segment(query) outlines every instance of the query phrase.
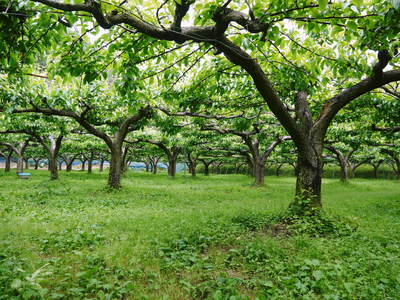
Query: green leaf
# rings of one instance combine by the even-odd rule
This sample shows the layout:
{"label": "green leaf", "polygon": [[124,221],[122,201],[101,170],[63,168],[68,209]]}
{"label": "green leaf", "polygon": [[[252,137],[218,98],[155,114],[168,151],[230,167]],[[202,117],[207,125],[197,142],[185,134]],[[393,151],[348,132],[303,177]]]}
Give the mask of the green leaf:
{"label": "green leaf", "polygon": [[319,6],[323,9],[325,9],[327,5],[329,0],[318,0]]}

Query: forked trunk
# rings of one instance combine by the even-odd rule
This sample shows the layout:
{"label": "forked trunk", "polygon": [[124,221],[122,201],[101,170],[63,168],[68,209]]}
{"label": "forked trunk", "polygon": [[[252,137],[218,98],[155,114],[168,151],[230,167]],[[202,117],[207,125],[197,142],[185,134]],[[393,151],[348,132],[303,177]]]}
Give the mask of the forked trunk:
{"label": "forked trunk", "polygon": [[66,165],[66,170],[67,172],[71,172],[72,171],[72,167],[73,163],[72,161]]}
{"label": "forked trunk", "polygon": [[278,178],[280,175],[280,171],[281,167],[285,164],[282,163],[281,164],[280,163],[276,169],[276,172],[275,173]]}
{"label": "forked trunk", "polygon": [[111,150],[111,156],[109,173],[108,182],[108,187],[112,189],[117,189],[121,188],[121,182],[120,184],[122,169],[122,151],[121,147],[115,146]]}

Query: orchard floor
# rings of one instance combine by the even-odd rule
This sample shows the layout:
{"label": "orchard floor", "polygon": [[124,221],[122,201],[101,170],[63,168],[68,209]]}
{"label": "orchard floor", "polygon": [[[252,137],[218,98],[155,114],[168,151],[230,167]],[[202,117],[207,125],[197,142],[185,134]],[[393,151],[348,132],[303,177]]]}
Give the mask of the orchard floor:
{"label": "orchard floor", "polygon": [[287,177],[267,177],[265,188],[251,188],[251,178],[241,175],[214,175],[207,177],[200,174],[197,178],[181,175],[171,180],[164,174],[157,175],[129,172],[124,176],[122,192],[105,191],[106,174],[88,174],[76,171],[71,173],[61,172],[59,181],[49,182],[47,171],[31,171],[32,179],[19,181],[14,174],[0,171],[0,299],[187,299],[196,298],[219,299],[400,299],[400,186],[399,181],[354,179],[348,184],[342,184],[336,179],[323,180],[323,201],[325,209],[329,214],[340,215],[358,224],[358,230],[349,236],[316,238],[302,235],[272,237],[262,225],[268,216],[284,211],[293,195],[295,179]]}

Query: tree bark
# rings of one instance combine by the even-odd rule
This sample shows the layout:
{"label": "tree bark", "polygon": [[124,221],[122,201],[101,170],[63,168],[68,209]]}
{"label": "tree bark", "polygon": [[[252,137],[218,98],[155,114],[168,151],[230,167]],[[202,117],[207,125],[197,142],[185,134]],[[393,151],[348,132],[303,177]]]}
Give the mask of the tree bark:
{"label": "tree bark", "polygon": [[6,158],[5,159],[5,172],[10,172],[11,168],[11,159],[13,151],[11,150],[10,150]]}
{"label": "tree bark", "polygon": [[19,173],[23,173],[24,165],[24,161],[23,157],[21,153],[16,153],[17,155],[17,174]]}
{"label": "tree bark", "polygon": [[370,162],[370,163],[373,167],[374,171],[374,178],[377,179],[378,179],[378,170],[380,166],[383,162],[383,160],[381,160],[375,163],[374,162]]}
{"label": "tree bark", "polygon": [[93,161],[94,155],[93,151],[91,151],[90,156],[88,160],[88,171],[87,169],[88,174],[91,174],[92,173]]}
{"label": "tree bark", "polygon": [[190,169],[192,177],[196,177],[197,173],[196,174],[197,162],[193,162],[191,163],[191,167]]}
{"label": "tree bark", "polygon": [[57,156],[52,153],[48,155],[49,166],[50,174],[50,179],[52,180],[56,180],[59,178],[58,173]]}
{"label": "tree bark", "polygon": [[322,168],[323,161],[322,156],[323,144],[325,132],[320,129],[317,131],[313,131],[313,122],[307,101],[307,94],[304,92],[299,92],[296,96],[295,107],[297,123],[297,128],[301,133],[299,140],[295,144],[297,149],[296,182],[296,189],[295,198],[289,207],[297,214],[302,215],[316,212],[322,207],[321,198]]}
{"label": "tree bark", "polygon": [[34,169],[37,170],[38,170],[39,166],[40,159],[34,159],[35,164],[34,165]]}
{"label": "tree bark", "polygon": [[281,167],[285,164],[283,163],[281,163],[281,165],[280,163],[276,169],[275,173],[278,178],[280,175],[280,171]]}
{"label": "tree bark", "polygon": [[297,207],[301,213],[306,213],[310,211],[310,209],[322,208],[321,199],[322,164],[322,150],[318,150],[319,147],[314,143],[310,143],[310,147],[308,148],[306,153],[299,153],[298,158],[297,168],[296,191],[295,198],[291,205],[293,207]]}
{"label": "tree bark", "polygon": [[85,171],[86,160],[82,160],[81,163],[81,171]]}
{"label": "tree bark", "polygon": [[341,169],[341,180],[342,182],[346,182],[348,181],[350,168],[348,163],[342,154],[341,157],[338,158],[340,167]]}
{"label": "tree bark", "polygon": [[204,167],[204,176],[209,176],[209,167],[214,160],[207,161],[206,159],[198,159],[203,163]]}
{"label": "tree bark", "polygon": [[171,155],[168,159],[168,176],[173,177],[175,177],[176,173],[176,168],[177,160],[175,156],[173,155]]}
{"label": "tree bark", "polygon": [[153,174],[157,174],[158,170],[158,162],[159,161],[153,163]]}
{"label": "tree bark", "polygon": [[104,170],[104,159],[100,159],[99,170],[99,172],[103,172]]}
{"label": "tree bark", "polygon": [[262,160],[257,160],[255,164],[255,173],[254,171],[255,178],[254,185],[257,186],[262,186],[264,185],[265,171],[265,162],[261,161]]}
{"label": "tree bark", "polygon": [[113,189],[119,189],[121,188],[121,184],[122,162],[123,162],[122,155],[122,149],[121,145],[117,145],[113,144],[113,146],[111,149],[111,156],[109,173],[108,180],[108,186]]}
{"label": "tree bark", "polygon": [[29,169],[29,159],[25,159],[25,169]]}
{"label": "tree bark", "polygon": [[197,165],[198,155],[194,156],[189,152],[187,155],[188,161],[189,172],[191,173],[192,177],[196,177],[196,171]]}

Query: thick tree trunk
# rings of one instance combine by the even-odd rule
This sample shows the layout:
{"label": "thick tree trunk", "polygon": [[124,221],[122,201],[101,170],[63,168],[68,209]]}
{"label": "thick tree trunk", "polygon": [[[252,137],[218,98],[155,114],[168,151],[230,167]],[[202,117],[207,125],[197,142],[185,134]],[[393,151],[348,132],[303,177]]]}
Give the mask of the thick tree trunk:
{"label": "thick tree trunk", "polygon": [[66,170],[67,172],[71,172],[72,171],[73,161],[69,162],[66,166]]}
{"label": "thick tree trunk", "polygon": [[146,161],[144,162],[145,166],[145,171],[148,172],[150,171],[150,162]]}
{"label": "thick tree trunk", "polygon": [[399,180],[400,182],[400,159],[397,157],[393,157],[394,161],[394,165],[393,163],[392,167],[396,175],[398,181]]}
{"label": "thick tree trunk", "polygon": [[350,169],[348,163],[345,158],[344,159],[343,155],[342,155],[338,157],[339,164],[341,169],[341,181],[343,182],[347,182],[349,177],[349,171]]}
{"label": "thick tree trunk", "polygon": [[121,184],[122,162],[123,162],[122,155],[122,151],[121,146],[116,145],[115,144],[111,150],[110,170],[109,168],[108,187],[112,189],[117,189],[121,188]]}
{"label": "thick tree trunk", "polygon": [[192,177],[196,177],[197,173],[196,174],[197,162],[193,162],[189,165],[191,165],[190,170],[190,174],[191,172]]}
{"label": "thick tree trunk", "polygon": [[20,173],[22,173],[24,168],[23,169],[24,165],[24,160],[22,154],[18,153],[17,154],[17,174]]}
{"label": "thick tree trunk", "polygon": [[175,177],[176,173],[176,169],[177,159],[173,156],[171,157],[169,157],[168,164],[168,176],[173,177]]}
{"label": "thick tree trunk", "polygon": [[53,155],[49,155],[48,159],[49,161],[50,179],[53,180],[57,180],[59,178],[58,173],[58,168],[56,156],[52,154]]}
{"label": "thick tree trunk", "polygon": [[379,166],[377,166],[373,165],[374,173],[374,178],[377,179],[378,179],[378,170]]}
{"label": "thick tree trunk", "polygon": [[13,153],[11,150],[5,159],[5,172],[10,172],[11,166],[11,161],[12,153]]}
{"label": "thick tree trunk", "polygon": [[190,153],[188,153],[187,156],[188,160],[187,164],[189,169],[190,174],[191,172],[192,177],[194,177],[196,176],[196,172],[198,156],[194,156]]}
{"label": "thick tree trunk", "polygon": [[255,173],[254,171],[255,178],[254,185],[257,186],[262,186],[264,185],[265,171],[265,163],[261,161],[257,161],[255,164]]}
{"label": "thick tree trunk", "polygon": [[104,168],[104,159],[102,159],[100,160],[99,171],[102,172],[103,172]]}
{"label": "thick tree trunk", "polygon": [[91,174],[92,172],[93,161],[94,160],[90,159],[88,161],[88,169],[87,170],[88,174]]}
{"label": "thick tree trunk", "polygon": [[186,165],[188,168],[188,172],[191,173],[192,173],[191,169],[191,165],[188,161],[186,164]]}
{"label": "thick tree trunk", "polygon": [[204,174],[205,176],[209,176],[209,164],[204,163]]}
{"label": "thick tree trunk", "polygon": [[321,199],[322,164],[322,150],[312,145],[308,146],[305,153],[299,153],[298,157],[297,170],[296,193],[295,198],[291,205],[293,207],[298,211],[296,212],[303,214],[308,213],[314,209],[322,208]]}
{"label": "thick tree trunk", "polygon": [[26,159],[25,162],[25,169],[29,169],[29,159]]}
{"label": "thick tree trunk", "polygon": [[81,167],[81,171],[85,171],[86,161],[87,160],[83,160],[82,162],[81,160],[81,165],[82,163]]}
{"label": "thick tree trunk", "polygon": [[36,170],[38,170],[39,166],[39,161],[41,160],[37,159],[35,160],[33,161],[35,161],[34,168]]}
{"label": "thick tree trunk", "polygon": [[158,170],[158,165],[157,164],[159,163],[155,162],[153,165],[153,174],[157,174]]}

